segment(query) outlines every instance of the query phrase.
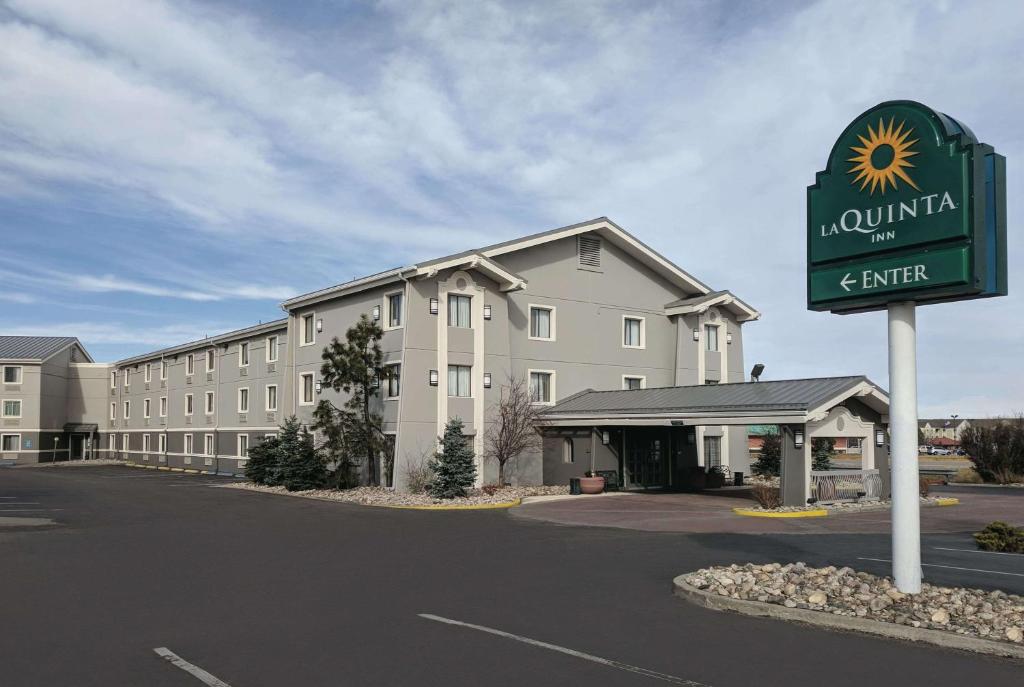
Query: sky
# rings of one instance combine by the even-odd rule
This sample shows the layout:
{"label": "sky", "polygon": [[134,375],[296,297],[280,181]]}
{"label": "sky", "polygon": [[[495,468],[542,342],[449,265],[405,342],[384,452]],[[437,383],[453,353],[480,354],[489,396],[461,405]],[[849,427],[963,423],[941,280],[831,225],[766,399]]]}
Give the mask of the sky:
{"label": "sky", "polygon": [[862,373],[887,388],[886,315],[879,313],[839,316],[805,310],[806,190],[842,129],[861,112],[886,99],[915,99],[964,122],[1008,159],[1010,297],[918,308],[919,400],[921,417],[984,417],[1024,410],[1019,368],[1024,358],[1024,311],[1014,278],[1024,261],[1024,239],[1015,224],[1024,203],[1014,161],[1024,158],[1022,52],[1024,2],[862,2],[558,1],[200,2],[149,0],[0,0],[0,334],[77,335],[97,360],[111,360],[284,316],[278,304],[287,297],[396,266],[598,217],[608,217],[715,289],[729,289],[764,313],[761,321],[744,326],[746,367],[762,361],[766,380]]}

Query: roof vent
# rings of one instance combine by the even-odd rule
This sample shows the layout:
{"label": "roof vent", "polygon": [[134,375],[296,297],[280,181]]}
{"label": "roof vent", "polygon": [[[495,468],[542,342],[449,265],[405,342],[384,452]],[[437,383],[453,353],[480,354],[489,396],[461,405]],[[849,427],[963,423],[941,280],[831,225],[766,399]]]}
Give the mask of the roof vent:
{"label": "roof vent", "polygon": [[598,237],[580,235],[578,238],[578,256],[579,266],[585,268],[601,268],[601,241]]}

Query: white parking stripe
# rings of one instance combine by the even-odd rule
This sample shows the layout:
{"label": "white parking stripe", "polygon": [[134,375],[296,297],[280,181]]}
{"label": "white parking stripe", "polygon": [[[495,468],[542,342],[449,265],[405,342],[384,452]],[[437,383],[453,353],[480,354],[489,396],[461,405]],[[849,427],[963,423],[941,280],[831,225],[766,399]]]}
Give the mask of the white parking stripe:
{"label": "white parking stripe", "polygon": [[585,660],[667,682],[672,684],[683,685],[690,687],[709,687],[705,684],[654,671],[567,648],[480,625],[473,624],[429,614],[422,613],[418,616],[426,619],[476,630],[560,653]]}
{"label": "white parking stripe", "polygon": [[177,667],[189,673],[207,685],[214,687],[231,687],[229,684],[221,680],[199,667],[186,661],[165,647],[154,648],[155,653]]}
{"label": "white parking stripe", "polygon": [[[922,563],[921,565],[925,567],[932,567],[957,570],[966,571],[986,573],[992,574],[1024,577],[1024,574],[1008,572],[969,568],[965,567],[951,566]],[[858,560],[862,560],[891,563],[891,559],[863,558],[859,557]]]}
{"label": "white parking stripe", "polygon": [[1005,552],[981,551],[983,550],[969,549],[949,548],[941,547],[931,547],[936,550],[964,552],[980,554],[1015,556],[1019,556],[1020,554]]}

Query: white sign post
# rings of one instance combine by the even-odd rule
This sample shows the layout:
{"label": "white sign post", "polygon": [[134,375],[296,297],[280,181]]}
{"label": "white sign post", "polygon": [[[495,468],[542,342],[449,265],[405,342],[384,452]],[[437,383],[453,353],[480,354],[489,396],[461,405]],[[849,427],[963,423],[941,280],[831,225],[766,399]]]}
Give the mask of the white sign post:
{"label": "white sign post", "polygon": [[918,418],[917,411],[916,317],[914,302],[888,303],[889,368],[891,449],[890,454],[892,481],[892,563],[895,584],[901,592],[915,594],[921,591],[922,575],[920,545],[919,469],[917,443]]}

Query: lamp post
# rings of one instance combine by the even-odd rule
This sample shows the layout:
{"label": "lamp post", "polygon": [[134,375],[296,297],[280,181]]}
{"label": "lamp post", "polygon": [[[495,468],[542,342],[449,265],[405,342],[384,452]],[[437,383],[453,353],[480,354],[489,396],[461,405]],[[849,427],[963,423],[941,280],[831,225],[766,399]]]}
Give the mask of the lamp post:
{"label": "lamp post", "polygon": [[60,439],[59,437],[54,437],[54,446],[53,451],[52,458],[51,462],[56,462],[57,447]]}

